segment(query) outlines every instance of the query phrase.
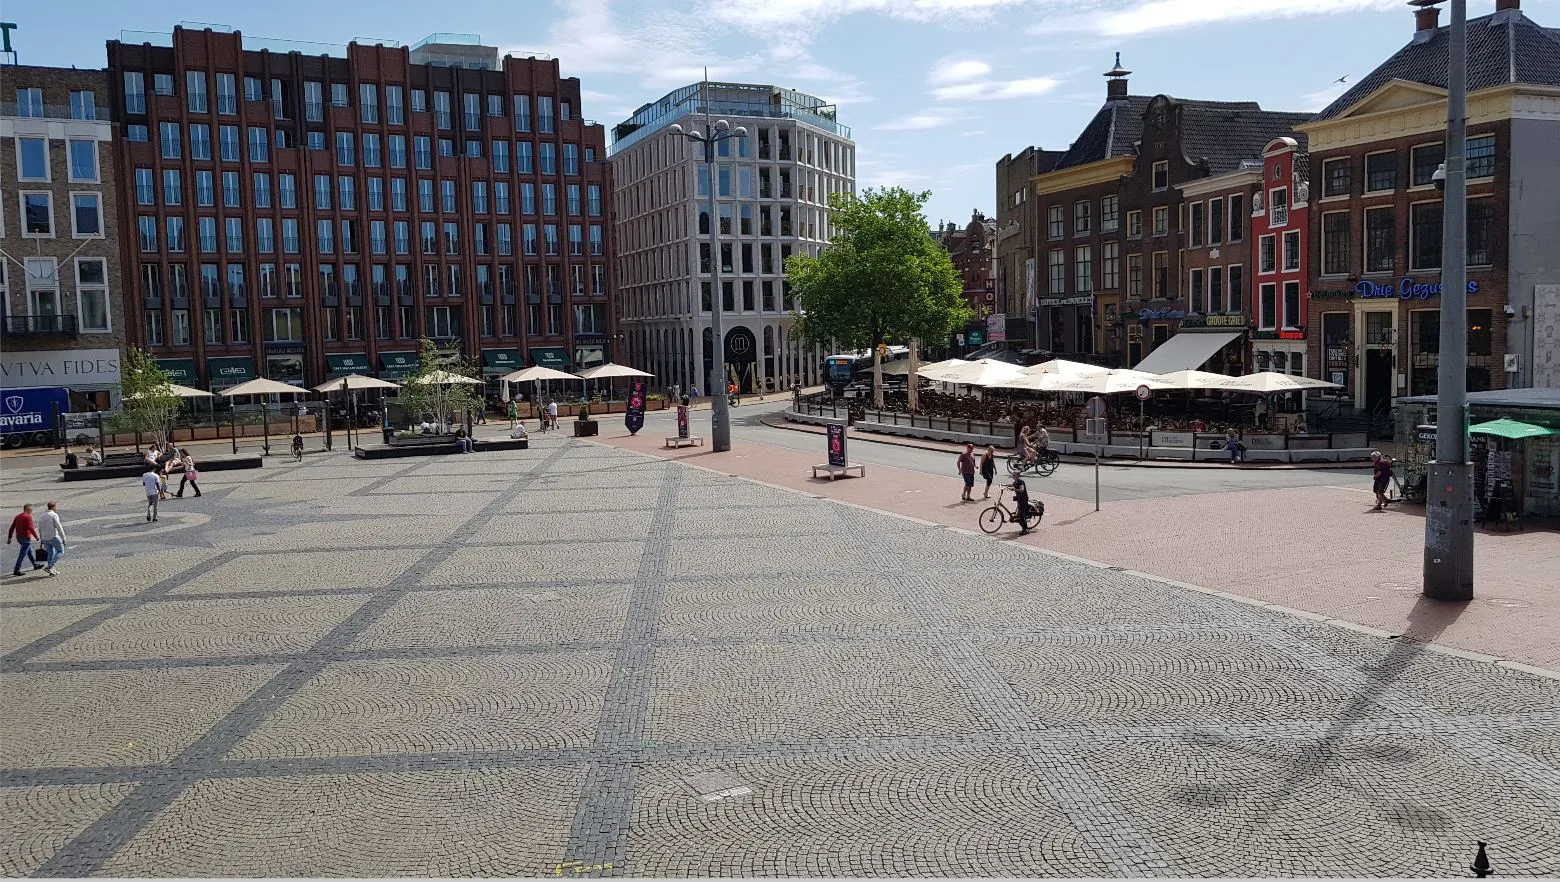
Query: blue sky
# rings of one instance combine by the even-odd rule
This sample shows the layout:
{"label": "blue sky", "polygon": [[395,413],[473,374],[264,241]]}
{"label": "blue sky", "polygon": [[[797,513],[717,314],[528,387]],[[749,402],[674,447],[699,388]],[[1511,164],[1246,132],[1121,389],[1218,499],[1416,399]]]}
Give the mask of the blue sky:
{"label": "blue sky", "polygon": [[[69,3],[8,3],[6,17],[21,26],[12,36],[24,64],[103,66],[103,43],[125,30],[166,31],[180,21],[214,21],[252,36],[343,43],[359,35],[411,43],[435,31],[479,33],[487,43],[518,53],[543,52],[559,57],[564,74],[582,79],[584,116],[611,125],[679,85],[697,81],[707,64],[712,78],[790,86],[834,101],[857,141],[861,186],[892,184],[933,191],[928,218],[967,221],[971,209],[995,210],[993,162],[1028,145],[1063,149],[1104,100],[1104,73],[1120,50],[1134,93],[1259,102],[1267,109],[1295,111],[1318,110],[1342,89],[1338,77],[1358,79],[1409,39],[1413,13],[1402,0],[556,0],[469,0],[459,3],[282,0],[244,5],[190,0],[141,3],[118,0],[75,0]],[[1560,28],[1560,0],[1522,0],[1525,13],[1543,24]],[[1469,0],[1469,17],[1492,12],[1495,0]]]}

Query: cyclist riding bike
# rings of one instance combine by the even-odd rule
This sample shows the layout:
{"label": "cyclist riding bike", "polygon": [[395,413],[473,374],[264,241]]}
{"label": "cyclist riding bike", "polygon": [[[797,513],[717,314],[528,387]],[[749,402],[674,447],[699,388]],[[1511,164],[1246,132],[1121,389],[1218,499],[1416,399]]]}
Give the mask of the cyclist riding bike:
{"label": "cyclist riding bike", "polygon": [[292,453],[296,461],[301,461],[303,454],[304,442],[301,434],[294,434],[291,445]]}

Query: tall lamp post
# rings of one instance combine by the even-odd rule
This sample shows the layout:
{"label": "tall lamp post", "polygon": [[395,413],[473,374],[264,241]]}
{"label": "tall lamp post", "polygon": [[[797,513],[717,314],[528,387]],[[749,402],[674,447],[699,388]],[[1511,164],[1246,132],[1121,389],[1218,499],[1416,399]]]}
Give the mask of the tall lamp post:
{"label": "tall lamp post", "polygon": [[703,102],[705,119],[703,129],[685,130],[681,124],[673,124],[668,131],[703,145],[704,160],[709,171],[709,187],[708,191],[711,309],[711,331],[713,354],[712,372],[707,382],[707,389],[711,394],[711,450],[718,452],[730,450],[730,429],[726,385],[724,351],[724,337],[722,325],[723,299],[720,277],[719,221],[716,198],[717,187],[716,144],[729,139],[746,137],[746,127],[732,128],[726,119],[712,121],[705,77]]}
{"label": "tall lamp post", "polygon": [[[1451,0],[1452,17],[1448,45],[1448,123],[1445,144],[1445,162],[1433,177],[1443,191],[1443,245],[1435,459],[1429,469],[1423,573],[1423,596],[1443,601],[1465,601],[1473,598],[1473,523],[1472,475],[1467,453],[1466,362],[1467,333],[1466,204],[1465,140],[1466,136],[1466,0]],[[1442,0],[1414,0],[1413,6],[1431,6]]]}

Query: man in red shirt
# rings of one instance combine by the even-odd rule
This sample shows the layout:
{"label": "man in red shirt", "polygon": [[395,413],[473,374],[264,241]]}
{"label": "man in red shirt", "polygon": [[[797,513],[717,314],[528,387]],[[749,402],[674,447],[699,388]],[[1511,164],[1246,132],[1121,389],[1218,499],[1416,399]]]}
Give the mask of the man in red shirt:
{"label": "man in red shirt", "polygon": [[[20,550],[13,567],[13,575],[18,576],[22,575],[21,568],[22,562],[31,560],[32,543],[40,538],[32,515],[32,504],[25,504],[21,513],[14,517],[9,529],[7,539],[9,545],[14,538],[20,545]],[[35,562],[32,569],[39,569],[43,566]]]}

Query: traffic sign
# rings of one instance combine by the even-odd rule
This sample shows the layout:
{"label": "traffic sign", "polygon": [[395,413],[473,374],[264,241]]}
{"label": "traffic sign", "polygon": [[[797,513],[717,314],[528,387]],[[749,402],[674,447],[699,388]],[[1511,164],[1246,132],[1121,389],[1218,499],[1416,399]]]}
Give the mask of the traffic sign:
{"label": "traffic sign", "polygon": [[1135,392],[1137,398],[1141,401],[1149,400],[1152,396],[1152,390],[1147,384],[1138,386]]}
{"label": "traffic sign", "polygon": [[1088,416],[1096,419],[1105,417],[1107,410],[1106,400],[1099,396],[1095,396],[1088,401],[1086,407]]}
{"label": "traffic sign", "polygon": [[1103,418],[1091,418],[1086,421],[1085,434],[1090,437],[1099,437],[1107,434],[1106,420]]}

